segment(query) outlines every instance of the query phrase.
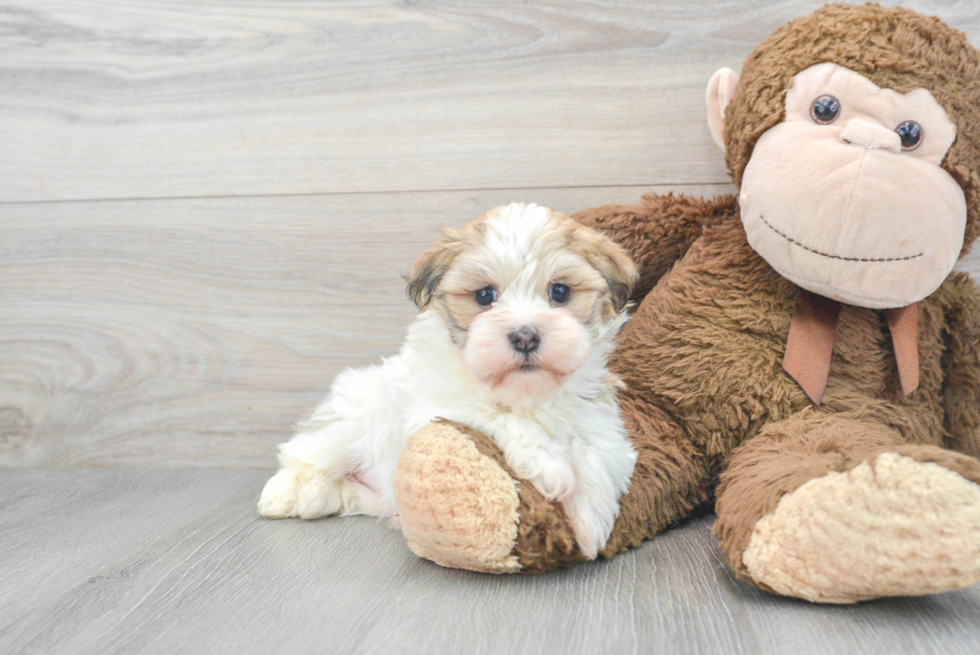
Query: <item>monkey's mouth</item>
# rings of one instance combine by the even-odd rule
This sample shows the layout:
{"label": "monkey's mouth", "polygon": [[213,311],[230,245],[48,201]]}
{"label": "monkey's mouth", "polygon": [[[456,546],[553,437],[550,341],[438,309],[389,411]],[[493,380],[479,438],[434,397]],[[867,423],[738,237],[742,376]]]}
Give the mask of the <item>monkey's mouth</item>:
{"label": "monkey's mouth", "polygon": [[924,252],[919,252],[918,254],[901,257],[879,258],[872,258],[850,257],[827,253],[821,251],[806,245],[790,237],[772,225],[760,214],[759,218],[768,228],[794,245],[821,256],[842,261],[865,262],[888,262],[905,261],[914,259],[923,256]]}

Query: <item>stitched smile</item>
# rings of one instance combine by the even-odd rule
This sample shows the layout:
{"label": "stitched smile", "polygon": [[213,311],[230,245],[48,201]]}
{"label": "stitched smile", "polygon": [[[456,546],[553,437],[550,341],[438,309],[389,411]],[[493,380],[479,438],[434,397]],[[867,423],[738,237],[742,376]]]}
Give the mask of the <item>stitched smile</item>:
{"label": "stitched smile", "polygon": [[808,251],[828,258],[846,261],[865,262],[883,262],[904,261],[914,259],[923,256],[923,252],[913,255],[903,257],[881,258],[870,258],[848,257],[825,253],[805,245],[788,236],[773,226],[760,214],[759,219],[774,232],[787,240],[793,244]]}

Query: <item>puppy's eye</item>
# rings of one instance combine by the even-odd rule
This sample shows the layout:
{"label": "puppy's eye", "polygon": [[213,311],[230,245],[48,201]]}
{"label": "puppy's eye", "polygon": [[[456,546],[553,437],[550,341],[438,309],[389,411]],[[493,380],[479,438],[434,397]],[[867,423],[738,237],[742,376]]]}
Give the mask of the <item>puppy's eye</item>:
{"label": "puppy's eye", "polygon": [[563,284],[557,283],[550,286],[549,294],[550,300],[559,305],[567,303],[570,298],[571,292],[570,288]]}
{"label": "puppy's eye", "polygon": [[810,112],[813,120],[817,123],[826,125],[832,123],[837,120],[841,111],[841,105],[839,100],[834,96],[827,94],[823,94],[815,99],[812,104]]}
{"label": "puppy's eye", "polygon": [[900,136],[902,149],[907,151],[915,149],[921,144],[923,131],[920,124],[915,121],[906,120],[899,124],[895,129],[896,133]]}
{"label": "puppy's eye", "polygon": [[492,305],[497,300],[497,291],[492,287],[486,287],[474,292],[475,300],[478,305],[485,307]]}

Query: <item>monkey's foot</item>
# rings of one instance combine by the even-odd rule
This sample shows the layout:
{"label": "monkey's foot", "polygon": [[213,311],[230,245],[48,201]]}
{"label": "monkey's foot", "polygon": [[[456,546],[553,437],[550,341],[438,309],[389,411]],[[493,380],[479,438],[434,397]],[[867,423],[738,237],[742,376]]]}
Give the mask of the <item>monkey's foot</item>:
{"label": "monkey's foot", "polygon": [[560,504],[548,502],[531,484],[520,482],[505,464],[502,454],[488,438],[459,424],[437,421],[422,429],[410,439],[400,458],[395,480],[395,495],[403,534],[414,552],[443,566],[492,573],[538,573],[586,560],[576,546],[574,534]]}
{"label": "monkey's foot", "polygon": [[884,453],[845,472],[833,472],[812,480],[781,498],[775,510],[758,521],[742,559],[752,580],[778,593],[823,603],[850,603],[884,596],[915,596],[960,589],[980,580],[980,485],[963,476],[975,477],[977,461],[945,450],[947,457],[953,455],[963,475],[941,465],[893,452]]}

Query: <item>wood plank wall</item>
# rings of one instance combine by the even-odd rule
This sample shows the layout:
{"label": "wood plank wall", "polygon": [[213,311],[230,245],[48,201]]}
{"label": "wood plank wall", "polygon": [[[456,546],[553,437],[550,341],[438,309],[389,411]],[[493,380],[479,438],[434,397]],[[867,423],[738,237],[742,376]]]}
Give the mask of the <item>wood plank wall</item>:
{"label": "wood plank wall", "polygon": [[[738,67],[754,45],[780,24],[823,3],[781,0],[629,2],[300,2],[140,0],[4,0],[0,2],[0,466],[272,467],[275,448],[344,366],[365,364],[397,349],[412,312],[401,278],[413,255],[431,240],[437,225],[459,225],[500,203],[531,200],[566,212],[610,202],[635,202],[643,192],[672,190],[708,196],[731,191],[721,158],[704,124],[703,86],[718,66]],[[969,0],[923,0],[899,3],[941,17],[980,43],[980,3]],[[960,267],[980,272],[980,258],[970,258]]]}

